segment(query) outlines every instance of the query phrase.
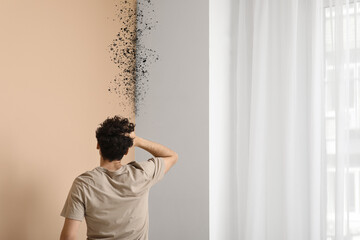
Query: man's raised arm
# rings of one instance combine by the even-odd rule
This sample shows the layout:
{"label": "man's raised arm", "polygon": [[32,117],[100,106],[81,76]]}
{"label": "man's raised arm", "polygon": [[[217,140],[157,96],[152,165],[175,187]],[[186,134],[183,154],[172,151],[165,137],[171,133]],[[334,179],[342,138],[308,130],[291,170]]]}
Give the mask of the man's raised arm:
{"label": "man's raised arm", "polygon": [[143,138],[136,136],[134,132],[130,133],[130,137],[132,137],[134,142],[133,142],[135,147],[139,147],[147,151],[156,157],[160,157],[164,159],[165,165],[165,174],[178,160],[178,154],[174,151],[163,145]]}

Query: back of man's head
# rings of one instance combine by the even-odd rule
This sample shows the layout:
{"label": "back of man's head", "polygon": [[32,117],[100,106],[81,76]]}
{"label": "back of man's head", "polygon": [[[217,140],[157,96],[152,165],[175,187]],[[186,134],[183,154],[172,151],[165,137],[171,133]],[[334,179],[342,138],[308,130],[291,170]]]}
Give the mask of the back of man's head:
{"label": "back of man's head", "polygon": [[103,159],[110,161],[110,162],[116,160],[121,160],[124,155],[133,144],[133,139],[127,135],[134,131],[135,125],[127,120],[129,119],[118,116],[114,116],[113,118],[107,118],[104,122],[100,124],[96,131],[96,136],[100,149]]}

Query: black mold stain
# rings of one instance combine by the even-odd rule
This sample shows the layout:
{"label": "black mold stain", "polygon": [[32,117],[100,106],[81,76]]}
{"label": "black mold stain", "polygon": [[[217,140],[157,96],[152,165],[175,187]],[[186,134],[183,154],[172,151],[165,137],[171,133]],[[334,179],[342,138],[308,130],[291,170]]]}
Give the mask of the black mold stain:
{"label": "black mold stain", "polygon": [[136,99],[135,97],[136,113],[138,111],[145,98],[145,96],[148,90],[149,74],[150,76],[149,70],[152,64],[159,60],[159,56],[155,50],[151,49],[146,46],[145,37],[150,36],[152,31],[156,28],[156,24],[159,22],[155,20],[154,12],[155,12],[152,0],[137,0],[137,26],[136,30],[137,34],[136,49]]}
{"label": "black mold stain", "polygon": [[153,3],[149,0],[138,0],[136,4],[136,11],[134,8],[134,0],[121,0],[120,3],[115,3],[116,12],[113,21],[118,20],[122,27],[113,40],[108,46],[108,50],[110,53],[110,60],[116,64],[119,69],[119,73],[110,81],[109,92],[117,94],[119,97],[124,96],[127,101],[118,103],[124,108],[128,108],[131,102],[135,100],[135,107],[134,112],[137,117],[139,114],[140,107],[144,100],[148,90],[149,74],[149,67],[160,58],[154,50],[147,48],[144,39],[147,36],[155,29],[157,21],[154,18],[154,14]]}

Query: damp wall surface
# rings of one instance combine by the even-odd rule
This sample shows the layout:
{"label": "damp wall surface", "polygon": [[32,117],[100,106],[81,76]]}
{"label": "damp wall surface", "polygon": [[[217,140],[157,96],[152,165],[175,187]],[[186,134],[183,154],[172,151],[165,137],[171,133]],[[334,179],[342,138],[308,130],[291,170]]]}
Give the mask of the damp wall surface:
{"label": "damp wall surface", "polygon": [[[157,52],[160,59],[150,67],[149,85],[144,102],[136,119],[136,131],[137,135],[162,144],[178,152],[180,160],[150,192],[149,200],[150,218],[150,239],[163,240],[176,240],[193,239],[200,240],[209,239],[209,133],[208,129],[209,125],[209,82],[208,25],[209,27],[208,1],[204,0],[191,1],[187,0],[178,1],[174,0],[154,1],[154,15],[158,21],[156,28],[146,40],[146,44]],[[142,149],[135,149],[135,159],[140,161],[150,156]]]}

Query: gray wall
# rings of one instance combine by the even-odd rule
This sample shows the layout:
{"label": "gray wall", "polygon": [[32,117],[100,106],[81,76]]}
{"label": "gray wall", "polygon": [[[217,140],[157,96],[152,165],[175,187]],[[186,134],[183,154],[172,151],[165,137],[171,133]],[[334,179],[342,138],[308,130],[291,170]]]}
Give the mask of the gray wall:
{"label": "gray wall", "polygon": [[[166,177],[151,189],[149,202],[150,214],[150,239],[157,240],[170,240],[209,239],[209,92],[209,42],[209,8],[207,0],[192,1],[188,0],[177,1],[173,0],[160,0],[154,2],[155,16],[159,22],[147,41],[147,45],[159,54],[160,60],[152,65],[148,91],[139,115],[136,119],[136,131],[137,135],[162,144],[178,152],[180,161],[166,174]],[[136,149],[135,154],[136,161],[142,161],[151,155],[140,149]]]}

